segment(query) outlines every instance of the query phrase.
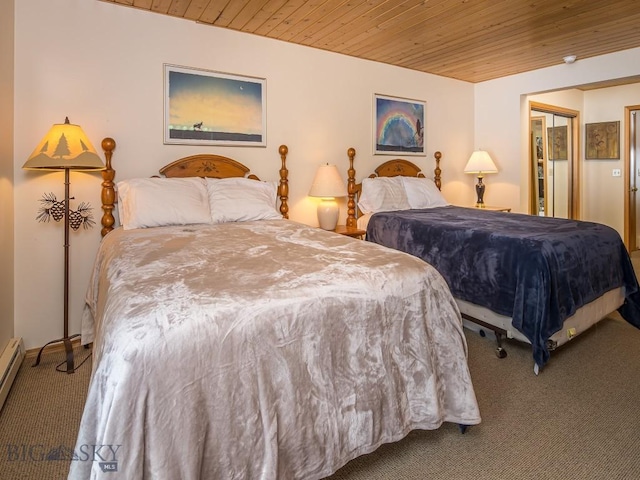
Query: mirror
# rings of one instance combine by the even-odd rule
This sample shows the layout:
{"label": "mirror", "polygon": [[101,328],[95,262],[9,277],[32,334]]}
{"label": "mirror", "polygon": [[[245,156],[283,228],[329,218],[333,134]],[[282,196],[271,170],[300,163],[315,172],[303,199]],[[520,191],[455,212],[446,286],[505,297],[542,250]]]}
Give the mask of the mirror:
{"label": "mirror", "polygon": [[531,163],[533,168],[532,175],[533,180],[532,191],[532,213],[536,214],[540,216],[545,216],[548,211],[547,200],[544,193],[547,191],[545,174],[546,144],[543,140],[543,134],[546,130],[546,120],[545,116],[533,116],[533,111],[530,122],[531,139],[530,143],[532,147],[531,156]]}
{"label": "mirror", "polygon": [[574,150],[574,118],[565,111],[553,111],[552,107],[532,104],[530,110],[530,129],[531,189],[531,203],[530,210],[533,215],[566,218],[574,218],[573,202],[574,190],[573,180]]}

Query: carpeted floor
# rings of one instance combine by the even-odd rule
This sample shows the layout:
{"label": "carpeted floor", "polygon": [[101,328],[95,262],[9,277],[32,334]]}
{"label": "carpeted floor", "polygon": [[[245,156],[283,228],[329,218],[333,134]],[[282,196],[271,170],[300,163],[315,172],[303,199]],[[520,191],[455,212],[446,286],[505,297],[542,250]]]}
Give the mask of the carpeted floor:
{"label": "carpeted floor", "polygon": [[[419,479],[473,480],[496,479],[640,479],[640,415],[637,408],[640,395],[640,331],[613,316],[553,353],[551,361],[538,377],[534,375],[530,347],[516,342],[506,342],[508,357],[500,360],[494,354],[494,341],[467,331],[470,367],[483,419],[482,423],[462,435],[454,425],[445,425],[436,431],[415,431],[399,442],[383,446],[373,453],[353,460],[330,478],[334,480]],[[68,468],[68,449],[73,448],[90,374],[90,361],[72,375],[55,372],[55,365],[63,359],[61,352],[46,355],[38,368],[31,368],[32,359],[23,363],[0,417],[0,479],[64,479]],[[76,354],[81,357],[88,353],[80,347]],[[116,474],[105,474],[105,478],[118,478]]]}
{"label": "carpeted floor", "polygon": [[436,432],[414,432],[397,444],[385,445],[374,453],[351,462],[333,476],[331,480],[420,479],[474,480],[489,479],[558,479],[567,480],[640,478],[640,457],[635,453],[640,446],[640,415],[636,406],[640,388],[640,331],[620,319],[608,319],[553,353],[551,361],[537,378],[533,373],[530,349],[523,344],[508,342],[508,357],[502,360],[492,355],[494,343],[469,332],[470,367],[483,419],[481,424],[460,435],[454,426],[446,425]]}
{"label": "carpeted floor", "polygon": [[[91,363],[90,359],[80,366],[74,374],[59,373],[55,369],[57,364],[64,360],[64,351],[54,351],[50,353],[45,350],[40,365],[32,368],[34,358],[26,358],[19,371],[0,415],[0,480],[35,479],[47,480],[64,479],[69,468],[68,453],[74,446],[86,395],[91,371]],[[91,351],[81,347],[75,348],[76,362],[82,361]]]}

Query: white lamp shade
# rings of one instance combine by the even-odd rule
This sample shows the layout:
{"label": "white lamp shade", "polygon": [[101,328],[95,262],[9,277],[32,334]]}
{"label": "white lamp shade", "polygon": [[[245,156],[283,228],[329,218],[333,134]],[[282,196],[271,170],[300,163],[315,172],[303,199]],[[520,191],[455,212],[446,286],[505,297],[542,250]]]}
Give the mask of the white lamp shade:
{"label": "white lamp shade", "polygon": [[489,154],[486,151],[478,150],[473,152],[464,169],[464,173],[473,173],[477,174],[494,173],[498,172],[497,168],[494,163]]}
{"label": "white lamp shade", "polygon": [[328,198],[343,197],[347,195],[347,190],[344,182],[336,166],[327,164],[319,167],[314,178],[309,194],[310,196],[317,197]]}
{"label": "white lamp shade", "polygon": [[69,123],[68,117],[63,124],[54,124],[49,131],[41,141],[23,166],[24,169],[61,170],[67,169],[80,170],[103,170],[105,166],[93,146],[80,126]]}

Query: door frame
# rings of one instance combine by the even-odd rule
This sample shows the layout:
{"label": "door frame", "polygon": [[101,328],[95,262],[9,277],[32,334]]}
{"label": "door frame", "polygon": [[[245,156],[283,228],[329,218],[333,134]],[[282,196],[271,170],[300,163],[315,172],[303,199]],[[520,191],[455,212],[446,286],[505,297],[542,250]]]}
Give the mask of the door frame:
{"label": "door frame", "polygon": [[625,139],[624,143],[625,147],[624,160],[624,220],[624,242],[629,252],[638,249],[637,241],[636,206],[635,202],[631,202],[631,197],[635,197],[635,193],[631,189],[636,185],[632,185],[632,179],[635,179],[636,170],[640,168],[638,164],[638,158],[635,158],[634,172],[631,172],[631,133],[632,111],[640,111],[640,105],[625,106]]}
{"label": "door frame", "polygon": [[[529,119],[534,110],[566,117],[571,124],[572,138],[571,142],[572,148],[572,154],[567,161],[571,162],[568,170],[569,182],[571,193],[568,200],[569,204],[569,217],[572,219],[580,219],[580,160],[581,156],[580,145],[580,112],[576,110],[556,106],[533,101],[529,101]],[[531,143],[531,121],[529,120],[529,138]],[[533,180],[531,177],[532,168],[528,168],[530,177],[530,185]],[[530,199],[530,210],[532,203]],[[531,144],[528,149],[531,151]]]}

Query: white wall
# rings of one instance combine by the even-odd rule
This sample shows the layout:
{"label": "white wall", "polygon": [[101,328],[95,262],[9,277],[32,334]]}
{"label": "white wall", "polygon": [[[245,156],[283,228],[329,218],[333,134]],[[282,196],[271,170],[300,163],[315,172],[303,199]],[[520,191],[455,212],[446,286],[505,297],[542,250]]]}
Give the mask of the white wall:
{"label": "white wall", "polygon": [[[571,88],[575,86],[611,79],[640,75],[640,47],[612,54],[577,61],[573,64],[567,65],[558,60],[559,65],[535,71],[475,84],[475,142],[484,145],[494,157],[501,171],[488,179],[486,203],[513,206],[515,211],[527,212],[529,195],[528,170],[528,146],[527,133],[529,95]],[[601,172],[591,171],[591,164],[583,169],[581,190],[583,199],[582,218],[588,220],[605,221],[623,234],[622,212],[623,208],[623,190],[622,181],[612,184],[598,180]],[[592,106],[591,95],[600,95],[597,91],[585,94],[583,122],[615,120],[611,111],[601,111]],[[616,118],[623,115],[622,104],[638,103],[636,94],[626,96],[618,98],[617,105],[612,107]],[[585,201],[585,192],[589,192],[589,200]]]}
{"label": "white wall", "polygon": [[0,228],[0,290],[0,354],[14,333],[14,241],[13,212],[14,208],[13,193],[13,153],[14,149],[13,140],[13,130],[14,99],[13,95],[14,33],[14,0],[0,0],[0,51]]}
{"label": "white wall", "polygon": [[[443,151],[444,194],[450,201],[472,203],[474,179],[460,173],[473,147],[473,85],[458,81],[343,56],[96,1],[74,0],[21,0],[16,4],[15,129],[15,331],[24,338],[27,348],[33,348],[62,335],[63,232],[60,224],[40,224],[35,221],[40,196],[47,191],[63,196],[63,174],[26,172],[20,167],[52,123],[62,122],[65,116],[82,126],[98,150],[102,137],[111,136],[118,142],[113,160],[118,179],[151,175],[164,165],[180,157],[204,151],[230,156],[248,165],[260,178],[278,180],[279,144],[289,145],[290,194],[290,218],[317,226],[314,200],[306,196],[317,166],[324,162],[336,163],[346,178],[348,147],[357,148],[356,167],[360,180],[387,157],[372,156],[372,106],[374,93],[426,100],[426,157],[411,158],[428,172],[434,170],[433,152]],[[163,62],[179,65],[267,78],[267,148],[207,147],[163,145]],[[70,332],[79,332],[83,301],[93,259],[100,239],[99,228],[71,233],[71,273]],[[72,172],[71,193],[79,201],[90,201],[97,219],[100,215],[100,175]]]}
{"label": "white wall", "polygon": [[[584,160],[582,179],[584,187],[581,192],[585,217],[590,220],[607,224],[618,230],[622,234],[624,227],[624,197],[628,190],[628,186],[624,184],[624,176],[614,178],[612,174],[613,169],[624,171],[624,134],[627,121],[624,108],[627,106],[640,105],[640,83],[634,84],[589,91],[585,92],[585,107],[583,119],[584,123],[591,123],[615,121],[620,121],[620,159],[614,160]],[[584,159],[584,146],[585,132],[584,127],[581,133]]]}
{"label": "white wall", "polygon": [[[624,196],[627,191],[623,176],[615,177],[611,174],[614,169],[624,170],[624,134],[626,121],[624,107],[640,104],[640,82],[634,84],[583,91],[575,89],[564,90],[545,94],[528,96],[530,100],[580,111],[580,179],[581,219],[607,224],[614,228],[623,236],[624,230]],[[585,123],[620,121],[620,158],[608,160],[585,160]]]}

